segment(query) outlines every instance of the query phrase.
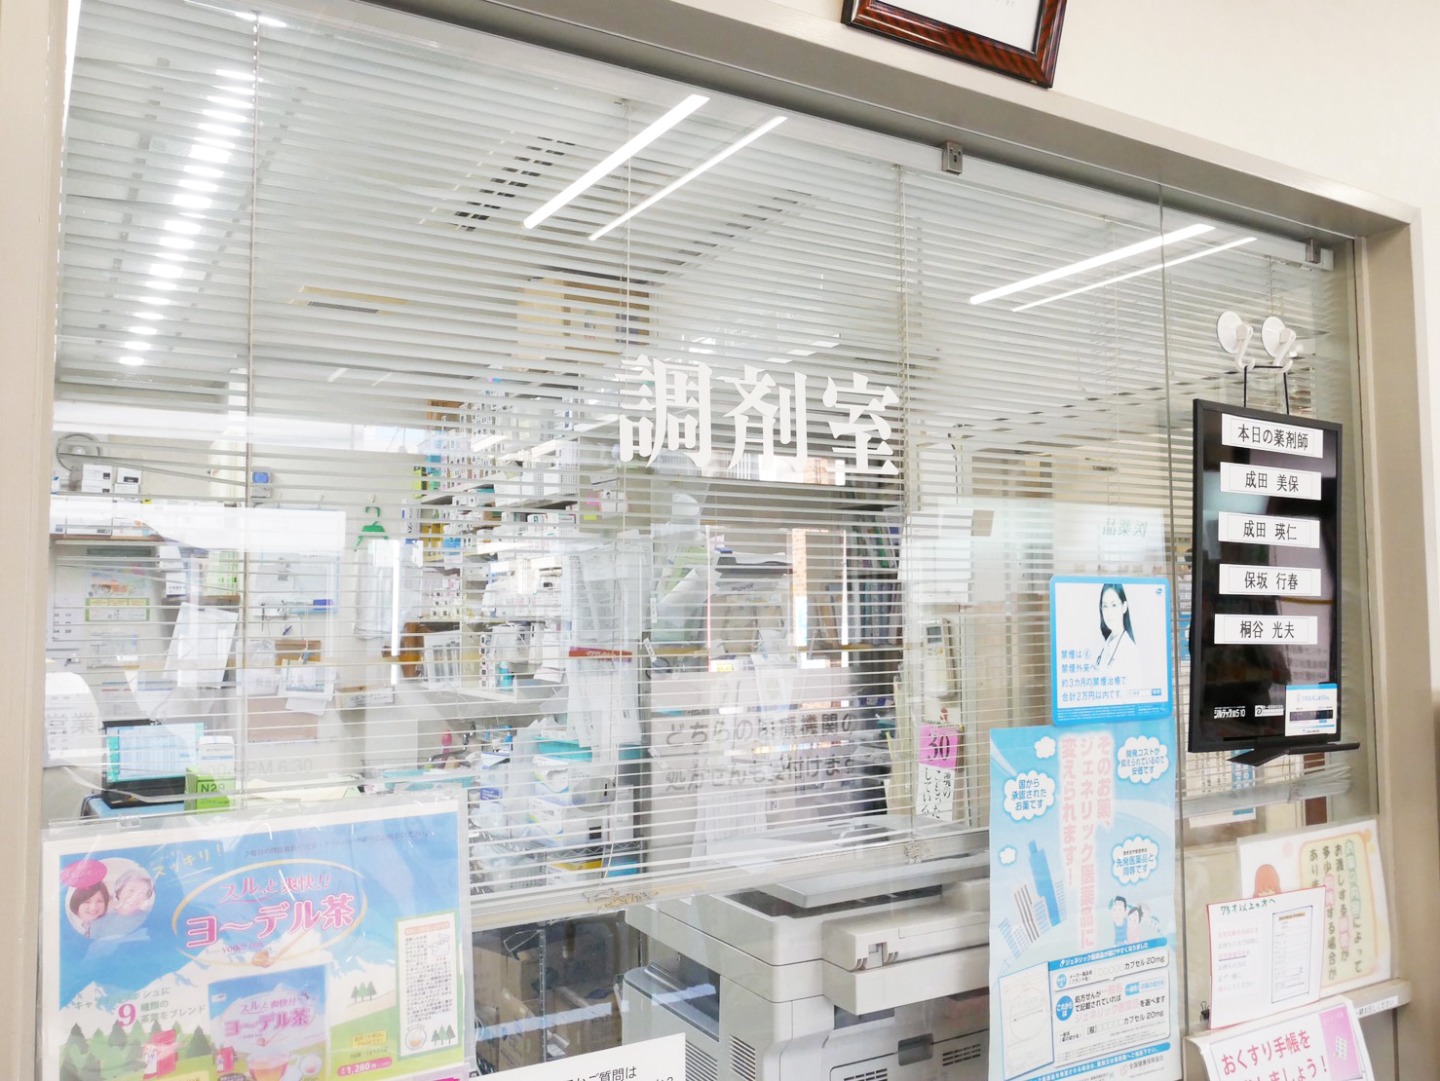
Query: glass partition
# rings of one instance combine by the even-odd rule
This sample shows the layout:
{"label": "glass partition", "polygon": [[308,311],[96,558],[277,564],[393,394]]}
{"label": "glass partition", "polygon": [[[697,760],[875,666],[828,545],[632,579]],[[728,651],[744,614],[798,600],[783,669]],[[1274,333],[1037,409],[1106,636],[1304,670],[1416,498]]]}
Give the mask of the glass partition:
{"label": "glass partition", "polygon": [[[1137,629],[1171,659],[1176,717],[1186,716],[1191,399],[1282,406],[1279,374],[1241,371],[1216,338],[1221,314],[1280,318],[1297,333],[1287,387],[1292,412],[1346,422],[1344,724],[1360,755],[1283,759],[1254,771],[1214,755],[1185,756],[1180,768],[1177,1013],[1198,1025],[1208,984],[1202,902],[1236,894],[1228,861],[1235,836],[1374,812],[1372,753],[1350,246],[1204,216],[983,161],[948,175],[935,150],[458,30],[368,13],[84,0],[67,133],[48,657],[85,709],[48,730],[47,810],[53,821],[442,789],[467,806],[479,1064],[497,1071],[682,1032],[692,1078],[963,1078],[985,1074],[991,731],[1052,723],[1058,696],[1051,588],[1056,576],[1167,582],[1174,616]],[[158,725],[166,748],[137,761],[130,736]],[[1062,881],[1076,905],[1104,908],[1104,889]]]}

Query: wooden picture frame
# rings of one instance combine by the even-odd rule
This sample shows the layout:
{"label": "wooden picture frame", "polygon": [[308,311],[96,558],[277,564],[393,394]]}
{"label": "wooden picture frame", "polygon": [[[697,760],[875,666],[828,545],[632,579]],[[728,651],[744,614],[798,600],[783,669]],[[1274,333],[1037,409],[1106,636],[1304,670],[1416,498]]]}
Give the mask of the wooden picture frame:
{"label": "wooden picture frame", "polygon": [[1052,87],[1066,0],[906,0],[906,7],[880,0],[845,0],[843,18],[846,23],[1002,73],[1046,88]]}

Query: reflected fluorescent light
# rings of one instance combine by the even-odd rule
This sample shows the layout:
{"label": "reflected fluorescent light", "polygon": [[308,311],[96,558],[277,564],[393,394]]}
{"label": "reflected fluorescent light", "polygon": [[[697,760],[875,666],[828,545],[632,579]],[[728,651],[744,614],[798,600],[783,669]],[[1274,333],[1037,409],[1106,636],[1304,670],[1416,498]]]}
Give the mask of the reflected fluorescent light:
{"label": "reflected fluorescent light", "polygon": [[[156,296],[142,296],[138,298],[140,303],[155,306],[168,306],[172,302],[167,298]],[[152,318],[164,318],[158,314],[146,316]],[[175,288],[167,283],[167,288]]]}
{"label": "reflected fluorescent light", "polygon": [[1194,260],[1214,255],[1255,241],[1257,237],[1252,236],[1211,247],[1173,259],[1163,260],[1159,263],[1052,296],[1031,302],[1012,309],[1017,313],[1065,299],[1096,289],[1115,284],[1135,277],[1157,272]]}
{"label": "reflected fluorescent light", "polygon": [[144,358],[134,355],[123,355],[117,358],[118,363],[124,366],[131,367],[137,367],[145,364]]}
{"label": "reflected fluorescent light", "polygon": [[244,11],[233,11],[232,14],[243,21],[257,23],[262,26],[273,28],[286,28],[287,24],[280,20],[273,17]]}
{"label": "reflected fluorescent light", "polygon": [[701,164],[590,235],[588,239],[593,242],[626,222],[770,131],[785,121],[786,117],[776,116],[726,147]]}
{"label": "reflected fluorescent light", "polygon": [[604,415],[590,422],[579,423],[575,425],[575,432],[580,433],[585,433],[599,429],[607,425],[616,423],[619,419],[618,415]]}
{"label": "reflected fluorescent light", "polygon": [[[239,97],[219,96],[208,96],[206,100],[208,102],[227,109],[253,109],[253,102]],[[227,92],[231,94],[253,93],[253,88],[232,87],[226,87]]]}
{"label": "reflected fluorescent light", "polygon": [[181,219],[172,219],[165,222],[163,227],[166,231],[173,232],[189,236],[200,232],[201,227],[198,223]]}
{"label": "reflected fluorescent light", "polygon": [[210,166],[185,165],[182,170],[186,174],[192,176],[213,179],[221,178],[225,175],[223,170]]}
{"label": "reflected fluorescent light", "polygon": [[216,74],[222,78],[233,80],[251,82],[255,81],[255,76],[251,73],[234,69],[217,69]]}
{"label": "reflected fluorescent light", "polygon": [[[161,320],[166,318],[158,312],[142,311],[133,313],[133,318],[148,320]],[[164,301],[159,298],[140,298],[142,303],[168,303],[168,301]],[[157,333],[152,329],[147,331],[132,327],[129,332],[136,333]]]}
{"label": "reflected fluorescent light", "polygon": [[213,120],[231,123],[245,123],[248,118],[241,114],[235,112],[216,109],[201,110],[203,115]]}
{"label": "reflected fluorescent light", "polygon": [[226,125],[211,123],[202,123],[197,125],[197,129],[214,135],[238,138],[242,134],[240,130]]}
{"label": "reflected fluorescent light", "polygon": [[151,344],[147,342],[136,340],[121,342],[121,347],[132,352],[136,353],[145,351],[151,349]]}
{"label": "reflected fluorescent light", "polygon": [[333,373],[328,376],[326,381],[332,383],[344,375],[349,370],[348,367],[337,367]]}
{"label": "reflected fluorescent light", "polygon": [[[146,288],[157,291],[174,291],[177,287],[176,283],[169,281],[157,280],[150,280],[144,283]],[[147,303],[152,303],[169,304],[170,301],[158,298],[143,301]]]}
{"label": "reflected fluorescent light", "polygon": [[213,201],[201,195],[186,193],[179,193],[172,198],[172,203],[178,206],[201,210],[207,209],[211,206]]}
{"label": "reflected fluorescent light", "polygon": [[234,145],[217,140],[210,140],[196,143],[192,146],[188,156],[197,160],[214,162],[218,164],[228,163],[232,155],[229,149]]}
{"label": "reflected fluorescent light", "polygon": [[186,251],[195,248],[195,241],[181,237],[161,237],[158,241],[159,245],[179,251]]}
{"label": "reflected fluorescent light", "polygon": [[1062,267],[1033,276],[971,297],[970,304],[976,305],[1086,271],[1212,231],[1214,226],[1198,223],[1175,231],[1154,237]]}
{"label": "reflected fluorescent light", "polygon": [[644,129],[523,220],[525,228],[530,229],[536,227],[621,164],[628,160],[710,100],[704,95],[692,94]]}
{"label": "reflected fluorescent light", "polygon": [[155,263],[150,266],[149,271],[158,278],[177,278],[183,276],[184,272],[184,268],[170,263]]}
{"label": "reflected fluorescent light", "polygon": [[795,348],[786,351],[785,355],[768,357],[766,362],[785,364],[791,363],[791,357],[808,357],[813,355],[817,349],[831,349],[838,345],[839,340],[838,336],[812,341],[809,348]]}
{"label": "reflected fluorescent light", "polygon": [[[158,334],[158,328],[152,326],[136,325],[127,328],[127,333],[139,336],[152,336]],[[136,317],[143,318],[161,318],[155,313],[138,313]]]}
{"label": "reflected fluorescent light", "polygon": [[218,190],[218,185],[208,181],[192,179],[183,179],[177,182],[177,186],[186,190],[207,193],[212,193]]}

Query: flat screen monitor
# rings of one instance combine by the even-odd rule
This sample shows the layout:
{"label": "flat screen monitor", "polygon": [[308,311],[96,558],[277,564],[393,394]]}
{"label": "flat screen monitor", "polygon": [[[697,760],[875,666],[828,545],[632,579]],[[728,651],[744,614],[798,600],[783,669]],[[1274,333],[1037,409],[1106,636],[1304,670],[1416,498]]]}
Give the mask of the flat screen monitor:
{"label": "flat screen monitor", "polygon": [[1197,400],[1194,404],[1194,525],[1189,748],[1192,752],[1240,750],[1236,760],[1256,765],[1283,754],[1340,749],[1340,550],[1341,426],[1336,423]]}
{"label": "flat screen monitor", "polygon": [[107,723],[104,727],[103,786],[102,797],[113,806],[132,804],[150,799],[183,793],[186,771],[195,764],[199,742],[205,731],[204,722],[153,723],[132,721]]}

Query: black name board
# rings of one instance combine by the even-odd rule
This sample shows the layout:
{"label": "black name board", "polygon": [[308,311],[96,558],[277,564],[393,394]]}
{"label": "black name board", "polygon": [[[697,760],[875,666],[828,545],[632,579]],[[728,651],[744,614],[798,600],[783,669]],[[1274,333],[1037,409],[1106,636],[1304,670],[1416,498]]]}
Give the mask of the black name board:
{"label": "black name board", "polygon": [[1242,750],[1235,760],[1255,765],[1283,754],[1348,749],[1340,744],[1340,560],[1339,537],[1341,428],[1339,424],[1197,400],[1194,404],[1194,538],[1189,745],[1190,751]]}

